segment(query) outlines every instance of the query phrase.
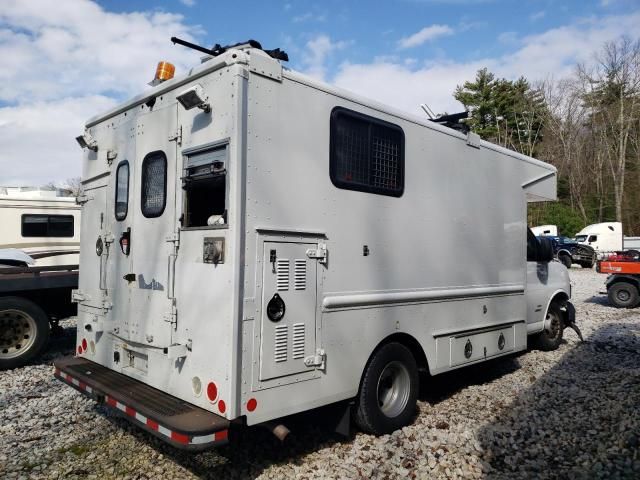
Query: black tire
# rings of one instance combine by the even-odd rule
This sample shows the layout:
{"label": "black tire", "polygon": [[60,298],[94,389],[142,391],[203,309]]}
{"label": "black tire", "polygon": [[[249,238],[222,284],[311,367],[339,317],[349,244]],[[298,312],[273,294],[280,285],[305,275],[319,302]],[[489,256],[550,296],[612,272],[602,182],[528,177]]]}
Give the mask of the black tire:
{"label": "black tire", "polygon": [[594,265],[594,262],[581,262],[580,264],[582,268],[588,269],[592,269]]}
{"label": "black tire", "polygon": [[572,264],[572,260],[570,256],[566,254],[561,254],[558,258],[561,263],[568,269],[570,269]]}
{"label": "black tire", "polygon": [[20,367],[40,353],[47,343],[50,335],[50,328],[48,316],[38,305],[31,301],[20,297],[0,297],[0,370]]}
{"label": "black tire", "polygon": [[355,420],[360,429],[368,433],[380,435],[392,432],[411,423],[414,418],[419,385],[418,371],[416,361],[409,349],[399,343],[386,343],[374,353],[363,373],[361,385],[356,404]]}
{"label": "black tire", "polygon": [[557,349],[560,345],[562,341],[564,328],[562,311],[557,303],[551,303],[547,312],[546,320],[549,324],[547,329],[537,335],[536,340],[537,347],[541,350],[546,351],[552,351]]}
{"label": "black tire", "polygon": [[640,301],[640,293],[637,286],[627,282],[616,282],[608,288],[608,299],[611,304],[618,308],[632,308],[638,305]]}

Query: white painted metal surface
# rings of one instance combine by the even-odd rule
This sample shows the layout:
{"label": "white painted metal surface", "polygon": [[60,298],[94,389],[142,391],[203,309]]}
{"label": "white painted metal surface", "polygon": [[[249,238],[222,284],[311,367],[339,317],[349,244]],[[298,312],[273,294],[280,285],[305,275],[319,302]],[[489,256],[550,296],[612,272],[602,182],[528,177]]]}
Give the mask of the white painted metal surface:
{"label": "white painted metal surface", "polygon": [[[527,348],[527,313],[526,201],[555,199],[555,167],[483,141],[468,145],[467,136],[285,70],[260,50],[231,50],[88,122],[87,128],[99,151],[85,151],[83,167],[84,204],[79,309],[79,342],[85,337],[83,325],[93,325],[95,349],[81,353],[88,358],[229,419],[245,415],[249,425],[356,396],[362,372],[374,348],[393,334],[414,338],[423,348],[432,375]],[[397,125],[405,135],[405,174],[403,195],[392,197],[335,188],[329,176],[330,115],[338,106]],[[167,157],[166,205],[161,214],[149,219],[142,214],[143,158],[160,150]],[[224,209],[204,216],[215,219],[194,225],[194,202],[199,206],[223,202],[208,196],[196,203],[187,193],[194,178],[215,172],[224,196]],[[116,170],[125,159],[129,164],[128,211],[125,219],[115,220]],[[213,111],[181,108],[175,95],[198,84]],[[267,307],[277,293],[287,306],[282,320],[271,320]],[[130,233],[129,256],[121,250],[120,239]],[[463,355],[468,340],[474,344],[472,355]]]}
{"label": "white painted metal surface", "polygon": [[535,236],[557,236],[558,234],[557,225],[543,225],[539,226],[531,227],[531,231],[533,232]]}

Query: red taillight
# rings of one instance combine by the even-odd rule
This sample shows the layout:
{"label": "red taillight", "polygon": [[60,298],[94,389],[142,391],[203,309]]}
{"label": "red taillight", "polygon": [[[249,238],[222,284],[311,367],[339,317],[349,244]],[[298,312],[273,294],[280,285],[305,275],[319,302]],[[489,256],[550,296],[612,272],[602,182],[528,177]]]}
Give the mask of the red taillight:
{"label": "red taillight", "polygon": [[215,402],[217,400],[218,394],[218,390],[216,385],[214,382],[210,382],[207,386],[207,397],[211,402]]}
{"label": "red taillight", "polygon": [[82,350],[86,351],[88,347],[87,341],[88,340],[84,339],[82,341]]}
{"label": "red taillight", "polygon": [[247,405],[247,409],[249,412],[253,412],[257,407],[257,400],[254,398],[252,398],[248,400]]}
{"label": "red taillight", "polygon": [[220,412],[223,413],[225,413],[226,409],[226,405],[223,399],[218,402],[218,407]]}
{"label": "red taillight", "polygon": [[78,346],[77,349],[78,355],[81,355],[83,352],[82,346]]}

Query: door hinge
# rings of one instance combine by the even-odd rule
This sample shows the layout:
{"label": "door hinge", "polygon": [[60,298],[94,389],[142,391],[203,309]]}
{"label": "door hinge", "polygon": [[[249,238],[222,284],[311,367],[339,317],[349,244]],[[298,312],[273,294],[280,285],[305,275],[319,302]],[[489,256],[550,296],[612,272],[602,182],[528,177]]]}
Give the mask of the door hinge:
{"label": "door hinge", "polygon": [[104,242],[107,246],[112,243],[114,242],[115,238],[113,234],[109,232],[108,231],[105,235],[104,233]]}
{"label": "door hinge", "polygon": [[177,310],[175,302],[175,300],[172,300],[171,305],[171,309],[163,315],[164,322],[171,323],[175,330],[177,327]]}
{"label": "door hinge", "polygon": [[79,290],[72,290],[71,295],[71,299],[72,303],[82,302],[84,301],[88,301],[90,300],[90,296],[86,294]]}
{"label": "door hinge", "polygon": [[325,353],[324,349],[317,349],[316,354],[304,358],[304,362],[305,366],[310,367],[315,367],[320,370],[324,370],[325,368],[326,353]]}
{"label": "door hinge", "polygon": [[179,245],[179,240],[180,240],[178,231],[170,234],[165,237],[165,241],[168,243],[173,243],[175,249],[176,247],[176,250]]}
{"label": "door hinge", "polygon": [[312,259],[316,259],[322,264],[327,264],[328,253],[327,248],[325,243],[319,243],[316,249],[308,249],[306,252],[307,257]]}
{"label": "door hinge", "polygon": [[182,128],[180,125],[176,130],[174,134],[169,135],[168,140],[169,141],[176,141],[177,145],[181,145],[182,143]]}
{"label": "door hinge", "polygon": [[76,197],[76,204],[81,205],[82,205],[88,202],[94,198],[88,196],[84,194],[81,194]]}

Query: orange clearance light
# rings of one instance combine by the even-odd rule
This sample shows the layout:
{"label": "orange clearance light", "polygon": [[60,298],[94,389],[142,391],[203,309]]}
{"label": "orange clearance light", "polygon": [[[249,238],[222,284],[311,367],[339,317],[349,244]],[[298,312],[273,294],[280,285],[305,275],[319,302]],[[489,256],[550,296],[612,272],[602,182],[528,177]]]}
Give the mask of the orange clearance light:
{"label": "orange clearance light", "polygon": [[156,72],[154,80],[161,82],[172,79],[175,73],[175,66],[168,62],[160,61],[157,66]]}

